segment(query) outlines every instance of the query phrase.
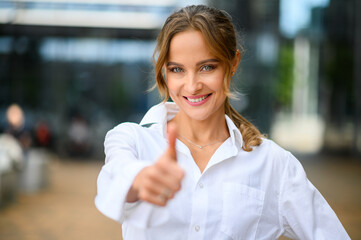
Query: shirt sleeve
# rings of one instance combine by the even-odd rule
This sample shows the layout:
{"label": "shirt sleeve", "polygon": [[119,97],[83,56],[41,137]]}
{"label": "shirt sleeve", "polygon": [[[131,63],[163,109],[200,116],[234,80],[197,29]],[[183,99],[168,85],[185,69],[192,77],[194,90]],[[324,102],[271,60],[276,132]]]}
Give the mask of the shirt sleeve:
{"label": "shirt sleeve", "polygon": [[[133,182],[136,175],[145,167],[151,164],[153,161],[140,160],[137,152],[137,139],[136,132],[130,124],[122,124],[107,133],[104,144],[106,157],[105,164],[100,171],[97,182],[97,195],[95,199],[95,204],[99,211],[108,217],[120,223],[126,222],[139,228],[145,228],[151,225],[159,225],[166,221],[168,217],[168,212],[166,208],[162,208],[148,203],[140,201],[133,203],[126,203],[126,196]],[[160,216],[154,222],[154,215]]]}
{"label": "shirt sleeve", "polygon": [[291,154],[287,151],[286,156],[286,166],[284,170],[280,198],[280,215],[284,230],[284,236],[294,239],[306,239],[308,240],[315,239],[319,240],[328,239],[342,240],[350,238],[332,209],[317,189],[312,184],[308,179],[302,166],[298,160]]}

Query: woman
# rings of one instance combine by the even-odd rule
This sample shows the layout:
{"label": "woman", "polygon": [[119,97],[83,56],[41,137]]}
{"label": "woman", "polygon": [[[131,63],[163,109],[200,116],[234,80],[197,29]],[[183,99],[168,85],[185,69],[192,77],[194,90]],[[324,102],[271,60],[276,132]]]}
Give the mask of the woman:
{"label": "woman", "polygon": [[[186,7],[172,14],[166,21],[160,33],[155,53],[155,65],[157,88],[164,97],[164,102],[151,108],[139,125],[132,123],[123,123],[108,132],[105,141],[106,160],[98,179],[98,194],[95,201],[98,209],[107,216],[122,223],[124,239],[276,239],[283,235],[298,239],[349,239],[337,217],[322,196],[308,180],[301,165],[292,155],[269,140],[265,139],[255,127],[236,112],[229,104],[231,78],[236,70],[242,55],[238,50],[234,27],[225,13],[216,9],[200,5]],[[165,102],[170,95],[174,103]]]}

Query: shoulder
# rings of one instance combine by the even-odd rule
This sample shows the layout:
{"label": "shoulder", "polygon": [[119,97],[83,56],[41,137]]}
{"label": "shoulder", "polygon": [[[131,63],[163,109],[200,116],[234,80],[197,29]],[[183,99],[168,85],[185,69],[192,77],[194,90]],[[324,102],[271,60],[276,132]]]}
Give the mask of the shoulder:
{"label": "shoulder", "polygon": [[116,126],[112,129],[108,131],[105,137],[105,142],[116,140],[119,141],[125,141],[129,143],[133,141],[143,140],[149,138],[153,138],[161,134],[161,127],[157,124],[143,124],[141,125],[137,123],[128,122],[124,122]]}
{"label": "shoulder", "polygon": [[287,151],[271,140],[266,140],[264,146],[268,155],[270,156],[269,160],[272,165],[274,169],[277,169],[279,174],[283,176],[283,179],[288,179],[288,180],[297,178],[302,179],[307,179],[306,173],[301,162],[289,151]]}
{"label": "shoulder", "polygon": [[126,122],[125,122],[116,126],[108,131],[105,138],[107,138],[106,139],[115,135],[130,135],[134,134],[134,133],[138,127],[136,123]]}
{"label": "shoulder", "polygon": [[148,132],[153,130],[153,124],[147,124],[141,125],[136,123],[130,122],[125,122],[116,126],[112,129],[107,132],[106,137],[106,138],[110,137],[114,135],[121,135],[125,136],[134,137],[138,135],[146,134]]}
{"label": "shoulder", "polygon": [[262,159],[262,164],[263,164],[279,174],[283,173],[289,166],[290,163],[297,164],[299,164],[297,159],[287,150],[283,148],[273,141],[269,139],[263,139],[262,144],[259,146],[254,148],[252,152],[254,151],[255,156],[257,156],[257,159]]}
{"label": "shoulder", "polygon": [[258,151],[263,154],[268,154],[266,155],[273,157],[271,158],[278,159],[287,158],[290,153],[290,152],[286,150],[273,141],[269,139],[262,139],[262,144],[254,149],[256,151]]}

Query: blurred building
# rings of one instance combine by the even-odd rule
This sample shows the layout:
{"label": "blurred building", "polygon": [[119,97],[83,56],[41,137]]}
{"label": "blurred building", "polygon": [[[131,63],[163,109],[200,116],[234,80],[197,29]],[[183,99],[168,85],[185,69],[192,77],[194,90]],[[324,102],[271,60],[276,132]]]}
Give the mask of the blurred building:
{"label": "blurred building", "polygon": [[[0,133],[5,127],[3,117],[8,106],[14,102],[20,105],[27,117],[25,125],[39,135],[40,127],[47,132],[47,146],[60,153],[68,153],[72,137],[68,130],[74,125],[74,119],[82,119],[83,129],[88,129],[87,139],[92,141],[80,144],[87,144],[85,154],[102,154],[102,144],[105,132],[118,123],[125,121],[139,121],[142,115],[150,106],[159,101],[158,94],[146,92],[154,80],[151,58],[155,44],[155,39],[166,17],[177,7],[189,4],[205,3],[226,10],[231,16],[241,38],[240,44],[246,49],[238,73],[235,77],[235,86],[241,93],[238,100],[233,101],[233,106],[261,130],[286,147],[312,152],[323,148],[349,152],[361,150],[361,102],[359,93],[361,89],[360,18],[360,0],[330,0],[328,6],[313,8],[310,23],[293,37],[284,36],[280,31],[281,0],[186,1],[170,0],[95,0],[90,2],[83,0],[64,1],[58,0],[19,0],[14,1],[0,1]],[[40,140],[33,143],[38,144],[45,141]]]}
{"label": "blurred building", "polygon": [[280,4],[280,0],[247,0],[221,1],[209,0],[210,4],[219,8],[224,9],[231,15],[232,20],[238,31],[241,38],[241,44],[245,48],[245,52],[241,62],[239,72],[235,78],[235,83],[236,87],[241,94],[239,101],[233,101],[234,107],[257,126],[264,133],[269,134],[273,117],[273,83],[277,77],[278,54],[280,42],[279,24]]}
{"label": "blurred building", "polygon": [[235,24],[240,32],[244,34],[246,52],[241,65],[241,73],[238,77],[240,81],[238,88],[244,94],[236,104],[237,109],[252,121],[264,132],[270,134],[272,138],[285,147],[296,152],[315,153],[321,150],[337,152],[360,152],[361,147],[360,120],[361,109],[360,96],[360,48],[360,18],[358,14],[361,10],[359,1],[355,0],[346,1],[336,0],[331,0],[322,7],[314,7],[311,11],[310,23],[291,37],[280,34],[279,25],[280,14],[281,8],[280,1],[246,0],[234,1],[209,1],[213,5],[227,10],[231,15]]}
{"label": "blurred building", "polygon": [[320,109],[326,121],[325,148],[328,150],[348,152],[361,153],[361,98],[360,94],[361,90],[361,19],[360,15],[361,11],[361,2],[357,0],[350,0],[346,1],[338,0],[330,0],[329,6],[324,9],[324,36],[320,60],[320,85],[322,86],[320,94]]}
{"label": "blurred building", "polygon": [[106,131],[118,123],[125,121],[139,121],[141,114],[145,112],[149,106],[158,100],[156,94],[146,95],[152,81],[152,64],[151,60],[155,44],[155,39],[165,19],[181,2],[173,0],[135,0],[131,1],[97,0],[93,1],[77,0],[70,1],[48,0],[20,0],[18,1],[0,1],[0,133],[5,127],[4,116],[6,108],[14,102],[20,105],[27,116],[26,125],[36,133],[36,127],[41,125],[49,130],[53,137],[49,147],[60,153],[67,154],[72,137],[68,130],[73,125],[73,119],[84,119],[84,126],[88,126],[88,147],[83,155],[102,154],[102,144]]}
{"label": "blurred building", "polygon": [[[352,153],[359,154],[361,149],[360,136],[360,117],[361,109],[359,92],[361,82],[359,69],[360,63],[360,21],[357,12],[361,10],[359,1],[345,1],[331,0],[327,6],[312,8],[310,25],[300,31],[293,39],[283,39],[280,55],[284,62],[286,57],[281,53],[287,49],[290,58],[288,66],[280,68],[280,84],[285,86],[285,82],[289,82],[293,92],[287,97],[290,103],[289,115],[284,122],[283,126],[284,132],[281,142],[299,150],[312,153],[322,150],[329,152]],[[282,79],[285,69],[293,69],[293,73],[288,74],[289,76]],[[294,135],[292,139],[287,136]]]}

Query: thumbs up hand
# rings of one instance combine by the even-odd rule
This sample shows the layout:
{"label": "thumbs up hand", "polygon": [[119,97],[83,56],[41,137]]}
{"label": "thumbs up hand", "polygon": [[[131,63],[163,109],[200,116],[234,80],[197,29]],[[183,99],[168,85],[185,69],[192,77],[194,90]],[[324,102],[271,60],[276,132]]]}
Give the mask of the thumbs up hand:
{"label": "thumbs up hand", "polygon": [[175,125],[168,123],[168,136],[169,144],[168,148],[160,158],[153,165],[146,167],[140,171],[134,180],[132,186],[127,195],[127,202],[133,202],[141,200],[160,206],[165,206],[168,200],[173,198],[176,192],[180,190],[181,186],[181,182],[184,176],[184,171],[177,163],[176,149],[175,145],[176,145],[177,130]]}

